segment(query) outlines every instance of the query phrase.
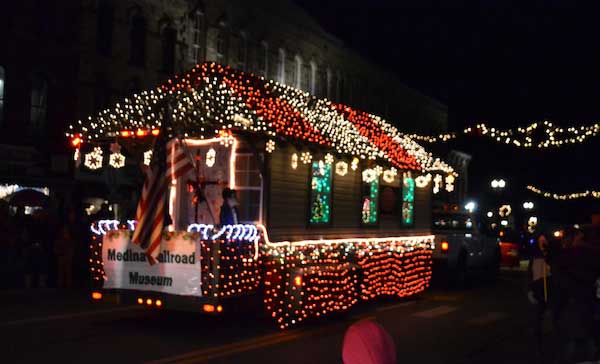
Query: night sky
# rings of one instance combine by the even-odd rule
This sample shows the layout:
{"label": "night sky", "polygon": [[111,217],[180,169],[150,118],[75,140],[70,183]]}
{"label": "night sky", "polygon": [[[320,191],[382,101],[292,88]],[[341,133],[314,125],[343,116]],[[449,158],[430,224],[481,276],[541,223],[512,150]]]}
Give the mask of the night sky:
{"label": "night sky", "polygon": [[[449,109],[449,129],[454,131],[484,120],[488,125],[506,128],[525,125],[533,121],[549,120],[564,127],[600,121],[600,64],[599,60],[600,36],[597,26],[597,9],[577,7],[574,1],[528,1],[526,6],[519,2],[483,1],[476,4],[460,0],[447,1],[443,6],[430,0],[375,1],[335,0],[295,0],[303,7],[328,31],[370,60],[397,73],[406,84],[447,104]],[[583,144],[547,151],[525,151],[479,139],[464,138],[436,150],[441,153],[451,147],[473,154],[470,175],[471,189],[475,198],[483,198],[493,177],[503,177],[509,180],[513,199],[535,198],[524,191],[524,185],[531,184],[560,193],[589,189],[600,190],[600,168],[596,157],[600,155],[600,136]],[[600,201],[587,200],[576,202],[539,202],[550,218],[557,221],[585,220],[593,212],[600,213]]]}

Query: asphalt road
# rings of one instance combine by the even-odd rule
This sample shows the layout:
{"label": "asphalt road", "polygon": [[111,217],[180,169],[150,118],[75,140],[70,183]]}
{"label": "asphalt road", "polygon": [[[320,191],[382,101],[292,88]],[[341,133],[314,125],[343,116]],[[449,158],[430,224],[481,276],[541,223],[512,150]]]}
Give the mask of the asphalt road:
{"label": "asphalt road", "polygon": [[301,327],[285,331],[278,330],[252,312],[243,314],[225,314],[219,317],[207,317],[199,314],[177,313],[136,306],[116,306],[94,303],[72,296],[67,299],[37,299],[33,296],[24,302],[7,302],[0,313],[0,333],[3,345],[1,362],[8,363],[173,363],[282,363],[289,364],[340,363],[343,333],[351,323],[363,318],[373,318],[382,324],[395,339],[400,363],[531,363],[530,346],[533,339],[529,329],[529,311],[524,291],[525,272],[503,271],[495,284],[480,282],[467,289],[452,289],[441,286],[432,288],[418,297],[407,300],[384,300],[359,305],[345,314],[308,323]]}

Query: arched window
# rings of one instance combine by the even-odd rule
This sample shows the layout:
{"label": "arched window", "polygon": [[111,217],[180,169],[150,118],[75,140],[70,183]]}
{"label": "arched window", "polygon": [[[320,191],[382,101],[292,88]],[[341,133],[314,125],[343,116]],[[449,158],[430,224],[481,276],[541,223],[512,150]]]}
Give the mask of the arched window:
{"label": "arched window", "polygon": [[5,80],[6,76],[5,75],[5,71],[4,67],[0,66],[0,123],[2,123],[4,118],[4,98],[5,92],[4,94],[5,84]]}
{"label": "arched window", "polygon": [[113,26],[114,18],[114,7],[111,0],[99,0],[97,13],[96,44],[98,52],[104,55],[110,56],[112,49]]}
{"label": "arched window", "polygon": [[193,14],[190,23],[189,46],[189,51],[188,58],[190,62],[195,63],[199,63],[201,56],[202,42],[203,44],[202,36],[204,33],[204,13],[198,9]]}
{"label": "arched window", "polygon": [[332,87],[334,82],[333,77],[333,73],[331,69],[329,68],[328,67],[326,73],[327,85],[326,89],[327,97],[328,99],[333,100],[334,95],[333,94],[333,87]]}
{"label": "arched window", "polygon": [[286,53],[284,49],[283,48],[279,48],[278,68],[279,80],[280,83],[285,83],[285,73]]}
{"label": "arched window", "polygon": [[247,59],[247,40],[246,35],[243,31],[237,40],[236,68],[240,70],[244,70],[246,69]]}
{"label": "arched window", "polygon": [[268,48],[268,44],[266,41],[262,41],[259,48],[257,58],[257,73],[263,77],[267,77],[268,73],[268,55],[269,57]]}
{"label": "arched window", "polygon": [[318,77],[317,72],[318,74],[317,65],[315,61],[311,61],[310,64],[310,88],[309,92],[313,95],[316,95],[318,87],[317,88]]}
{"label": "arched window", "polygon": [[303,65],[302,58],[298,55],[296,55],[294,61],[295,59],[295,64],[293,76],[291,80],[289,81],[293,81],[293,86],[297,88],[302,88],[302,63]]}
{"label": "arched window", "polygon": [[30,108],[30,118],[32,130],[41,133],[46,122],[47,108],[48,82],[46,77],[40,73],[34,73],[32,78]]}
{"label": "arched window", "polygon": [[173,74],[175,65],[175,50],[177,33],[169,20],[162,26],[161,33],[162,59],[162,70],[168,74]]}
{"label": "arched window", "polygon": [[142,13],[140,8],[136,7],[131,11],[130,24],[130,64],[138,66],[144,66],[145,62],[146,42],[146,21]]}

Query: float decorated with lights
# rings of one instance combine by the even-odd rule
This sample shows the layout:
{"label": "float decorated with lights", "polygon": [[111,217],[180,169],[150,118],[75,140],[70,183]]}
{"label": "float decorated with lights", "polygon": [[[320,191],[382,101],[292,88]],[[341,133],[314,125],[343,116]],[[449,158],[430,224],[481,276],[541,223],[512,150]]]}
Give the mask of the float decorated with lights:
{"label": "float decorated with lights", "polygon": [[[170,222],[153,257],[144,243],[133,244],[130,237],[139,224],[132,216],[119,220],[98,220],[91,225],[90,267],[96,289],[92,295],[97,300],[116,295],[121,302],[134,302],[155,307],[226,313],[231,298],[261,297],[266,311],[281,328],[336,311],[347,310],[359,301],[384,296],[406,297],[421,292],[429,286],[435,238],[430,232],[431,195],[442,190],[452,193],[457,174],[446,164],[380,117],[313,96],[309,93],[214,63],[206,63],[156,89],[131,96],[111,108],[70,126],[67,135],[73,145],[75,165],[88,173],[99,173],[103,169],[134,169],[148,172],[161,135],[182,151],[177,158],[187,159],[194,168],[169,180],[165,192]],[[234,223],[220,222],[223,189],[236,190],[239,202]]]}

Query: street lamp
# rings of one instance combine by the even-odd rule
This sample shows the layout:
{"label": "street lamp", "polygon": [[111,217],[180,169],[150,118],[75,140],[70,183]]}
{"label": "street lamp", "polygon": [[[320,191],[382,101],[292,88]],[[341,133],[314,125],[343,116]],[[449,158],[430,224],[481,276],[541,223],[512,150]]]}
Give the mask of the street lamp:
{"label": "street lamp", "polygon": [[491,181],[491,187],[494,189],[501,189],[505,188],[506,184],[506,181],[502,179],[495,179]]}
{"label": "street lamp", "polygon": [[471,213],[475,210],[476,206],[476,203],[474,201],[470,201],[465,205],[465,209]]}

